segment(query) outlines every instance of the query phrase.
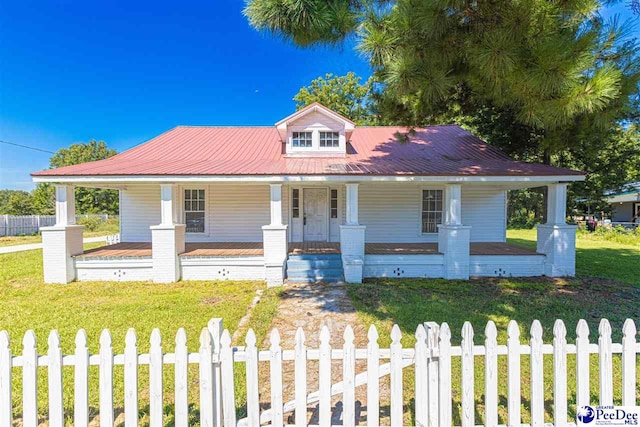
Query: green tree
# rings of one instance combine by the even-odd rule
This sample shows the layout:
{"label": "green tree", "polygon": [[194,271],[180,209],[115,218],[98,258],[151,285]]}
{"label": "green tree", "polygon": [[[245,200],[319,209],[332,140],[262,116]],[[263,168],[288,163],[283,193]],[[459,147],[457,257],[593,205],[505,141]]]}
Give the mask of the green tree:
{"label": "green tree", "polygon": [[330,73],[312,80],[309,85],[300,89],[293,99],[296,103],[297,109],[301,109],[310,104],[317,102],[350,119],[358,125],[375,125],[376,121],[373,109],[373,78],[369,78],[364,84],[360,83],[361,77],[352,72],[348,72],[345,76],[337,76]]}
{"label": "green tree", "polygon": [[[113,149],[109,149],[105,142],[92,140],[87,143],[76,143],[66,148],[58,150],[50,159],[50,168],[56,168],[105,159],[118,153]],[[118,214],[119,208],[118,192],[113,190],[78,187],[75,192],[77,214],[94,214],[99,213]],[[40,183],[34,191],[34,204],[36,211],[40,214],[53,214],[55,210],[55,198],[53,185]]]}
{"label": "green tree", "polygon": [[589,115],[605,129],[618,119],[621,111],[628,112],[638,91],[640,68],[637,45],[616,21],[606,23],[596,12],[604,4],[600,1],[569,0],[556,3],[544,0],[489,2],[442,0],[402,0],[392,1],[370,0],[309,0],[303,1],[249,0],[244,12],[255,28],[272,32],[303,46],[339,43],[352,33],[359,37],[359,50],[367,55],[377,78],[383,85],[380,109],[387,119],[402,124],[421,125],[439,122],[440,116],[457,108],[464,114],[485,106],[511,111],[517,123],[544,131],[542,142],[550,151],[562,149],[568,142],[562,138],[563,131],[584,115]]}
{"label": "green tree", "polygon": [[3,209],[3,213],[10,215],[30,215],[34,214],[33,202],[31,194],[25,191],[13,191],[9,197],[4,208]]}

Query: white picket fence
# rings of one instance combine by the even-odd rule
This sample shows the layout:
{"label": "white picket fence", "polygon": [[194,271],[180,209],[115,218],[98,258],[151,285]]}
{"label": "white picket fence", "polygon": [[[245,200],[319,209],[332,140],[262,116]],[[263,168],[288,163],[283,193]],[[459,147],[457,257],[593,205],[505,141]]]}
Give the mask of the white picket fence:
{"label": "white picket fence", "polygon": [[[165,353],[159,329],[152,331],[149,353],[139,354],[136,332],[131,328],[126,335],[124,353],[114,355],[109,330],[101,332],[99,354],[89,355],[85,330],[77,332],[74,355],[62,355],[58,333],[50,331],[47,355],[37,355],[35,334],[31,330],[24,335],[22,356],[11,355],[8,332],[0,331],[0,427],[12,427],[14,410],[12,403],[12,374],[15,368],[22,369],[22,426],[38,426],[38,367],[46,367],[48,386],[48,420],[51,427],[65,426],[63,393],[73,393],[73,422],[75,426],[87,426],[89,422],[89,366],[99,365],[99,406],[100,426],[114,425],[114,365],[124,365],[124,423],[127,427],[139,425],[139,366],[149,365],[149,425],[163,426],[164,402],[163,368],[166,364],[174,367],[174,410],[176,426],[189,426],[188,388],[194,380],[188,376],[188,364],[198,365],[200,426],[285,426],[285,414],[295,411],[294,426],[308,426],[308,407],[318,403],[317,419],[320,426],[329,426],[332,422],[332,395],[342,398],[342,426],[380,425],[380,378],[390,375],[390,426],[405,425],[403,370],[413,365],[415,425],[452,426],[452,361],[459,357],[461,366],[461,426],[475,426],[478,421],[476,414],[474,367],[477,357],[484,357],[484,426],[498,426],[498,357],[507,357],[507,425],[521,425],[522,384],[520,356],[528,356],[529,368],[531,426],[545,425],[543,356],[550,355],[553,360],[553,426],[573,425],[568,418],[567,355],[575,354],[576,374],[576,402],[578,406],[590,404],[610,405],[614,404],[613,371],[613,354],[621,354],[622,386],[622,405],[636,406],[637,356],[640,351],[634,322],[629,319],[624,323],[622,343],[612,343],[610,323],[606,320],[600,321],[598,343],[590,343],[587,323],[583,319],[577,325],[575,345],[567,343],[564,322],[556,320],[552,344],[544,344],[541,322],[533,321],[528,343],[521,342],[519,326],[513,320],[509,324],[507,345],[497,345],[497,328],[491,320],[486,326],[484,345],[475,345],[472,324],[464,323],[461,346],[451,346],[451,332],[447,324],[426,323],[417,327],[415,347],[403,348],[399,326],[392,327],[390,348],[379,348],[377,328],[369,327],[367,348],[356,348],[351,326],[344,331],[342,348],[331,348],[329,330],[325,327],[321,330],[319,348],[307,348],[303,330],[297,330],[294,349],[283,350],[278,330],[271,331],[269,350],[258,350],[254,331],[248,330],[245,347],[232,347],[230,332],[222,330],[222,319],[212,319],[201,332],[199,353],[188,353],[185,329],[177,330],[174,353]],[[235,377],[237,368],[246,381],[246,418],[237,418]],[[599,401],[590,400],[590,357],[598,354]],[[356,388],[366,386],[366,420],[356,420]],[[269,384],[268,405],[260,405],[260,372],[268,372]],[[63,366],[74,366],[74,390],[63,390]],[[318,390],[309,390],[307,378],[311,361],[318,371]],[[294,363],[295,384],[283,383],[283,366],[287,363]],[[341,362],[342,381],[332,385],[332,371]],[[293,389],[294,400],[283,402],[284,391]],[[356,372],[357,362],[366,363],[366,371]]]}
{"label": "white picket fence", "polygon": [[[30,235],[37,234],[41,227],[51,226],[55,225],[56,219],[55,215],[26,215],[22,216],[4,215],[0,215],[0,236],[9,236]],[[94,217],[105,221],[114,216],[106,214],[76,214],[76,220],[83,218]]]}

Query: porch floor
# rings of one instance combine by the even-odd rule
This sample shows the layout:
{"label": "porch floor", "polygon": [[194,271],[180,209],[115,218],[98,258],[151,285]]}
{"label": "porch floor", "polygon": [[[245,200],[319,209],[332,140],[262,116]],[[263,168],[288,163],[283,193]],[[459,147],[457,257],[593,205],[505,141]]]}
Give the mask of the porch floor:
{"label": "porch floor", "polygon": [[288,245],[288,253],[291,255],[316,254],[341,254],[340,244],[333,242],[290,242]]}
{"label": "porch floor", "polygon": [[[425,255],[438,253],[437,243],[367,243],[365,246],[365,253],[369,255]],[[476,243],[470,243],[470,255],[541,255],[533,250],[524,247],[503,242],[478,242]]]}
{"label": "porch floor", "polygon": [[123,242],[100,247],[86,250],[81,254],[74,257],[78,259],[91,258],[151,258],[152,254],[152,247],[150,242]]}
{"label": "porch floor", "polygon": [[[200,242],[198,243],[186,243],[184,252],[179,255],[182,257],[249,256],[263,256],[264,252],[262,242]],[[87,258],[140,258],[152,256],[152,244],[149,242],[123,242],[115,244],[96,248],[85,251],[75,257],[80,259]]]}
{"label": "porch floor", "polygon": [[[198,243],[187,243],[185,252],[179,255],[183,257],[250,256],[264,256],[263,242],[200,242]],[[150,242],[124,242],[87,250],[75,257],[80,259],[87,258],[148,258],[152,256],[152,246]],[[365,253],[369,255],[419,255],[438,254],[437,243],[365,243]],[[501,242],[470,243],[470,255],[541,255],[535,251],[518,245]],[[301,242],[288,244],[288,253],[293,255],[310,254],[340,254],[340,244],[329,242]]]}
{"label": "porch floor", "polygon": [[219,256],[264,256],[263,243],[261,242],[203,242],[201,243],[186,243],[184,253],[180,254],[181,257],[196,257]]}

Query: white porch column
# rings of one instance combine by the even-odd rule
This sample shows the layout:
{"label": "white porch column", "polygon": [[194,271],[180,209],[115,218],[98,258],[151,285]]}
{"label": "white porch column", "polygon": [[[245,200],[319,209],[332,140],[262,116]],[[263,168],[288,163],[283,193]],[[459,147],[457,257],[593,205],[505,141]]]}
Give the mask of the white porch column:
{"label": "white porch column", "polygon": [[76,225],[75,210],[75,196],[74,187],[70,185],[56,185],[55,190],[56,226]]}
{"label": "white porch column", "polygon": [[279,286],[283,284],[284,279],[288,245],[287,240],[287,225],[284,225],[282,219],[282,184],[270,184],[270,224],[262,227],[263,231],[263,245],[265,265],[265,275],[268,286]]}
{"label": "white porch column", "polygon": [[346,183],[346,223],[340,226],[340,242],[345,281],[351,283],[361,283],[363,279],[363,272],[365,253],[365,226],[359,224],[358,213],[358,183]]}
{"label": "white porch column", "polygon": [[567,183],[555,183],[547,186],[548,190],[547,205],[547,223],[538,225],[537,228],[537,252],[545,254],[545,262],[544,269],[545,275],[550,277],[575,276],[575,243],[577,226],[566,224]]}
{"label": "white porch column", "polygon": [[177,215],[178,189],[175,184],[160,184],[160,205],[161,221],[159,225],[150,227],[152,236],[152,247],[153,281],[157,283],[171,283],[180,280],[180,260],[178,255],[185,251],[185,235],[186,225],[178,223]]}
{"label": "white porch column", "polygon": [[444,205],[444,223],[438,226],[438,251],[443,254],[443,276],[447,279],[468,279],[470,267],[470,237],[471,227],[462,224],[462,190],[460,184],[447,184],[445,190]]}
{"label": "white porch column", "polygon": [[75,225],[75,198],[74,187],[70,185],[56,185],[55,189],[56,205],[56,224],[51,227],[44,227],[40,229],[43,243],[43,259],[44,279],[45,283],[68,283],[76,279],[76,273],[74,256],[83,253],[83,226]]}

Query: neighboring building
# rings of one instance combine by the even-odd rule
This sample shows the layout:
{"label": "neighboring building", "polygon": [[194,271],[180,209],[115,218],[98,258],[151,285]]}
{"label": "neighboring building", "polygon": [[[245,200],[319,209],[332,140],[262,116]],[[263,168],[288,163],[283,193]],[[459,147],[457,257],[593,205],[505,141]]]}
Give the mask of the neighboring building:
{"label": "neighboring building", "polygon": [[[75,280],[152,280],[156,282],[204,279],[260,279],[277,286],[287,279],[294,281],[337,280],[360,283],[364,277],[436,277],[465,280],[471,276],[552,276],[575,275],[575,226],[566,224],[566,186],[571,182],[584,180],[583,173],[546,165],[517,162],[457,126],[436,126],[415,130],[408,142],[398,142],[398,133],[408,131],[401,127],[356,127],[353,122],[318,104],[313,104],[269,127],[235,127],[179,126],[143,144],[105,160],[34,173],[34,181],[56,183],[57,225],[43,230],[45,282],[63,282]],[[74,224],[74,185],[120,190],[120,243],[82,252],[82,227]],[[548,223],[538,227],[538,247],[536,252],[506,243],[507,190],[543,186],[549,187]]]}
{"label": "neighboring building", "polygon": [[640,182],[636,182],[625,185],[621,192],[607,194],[607,202],[611,205],[612,209],[611,218],[612,222],[618,222],[627,223],[631,222],[640,210]]}

